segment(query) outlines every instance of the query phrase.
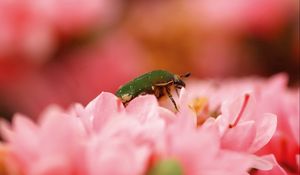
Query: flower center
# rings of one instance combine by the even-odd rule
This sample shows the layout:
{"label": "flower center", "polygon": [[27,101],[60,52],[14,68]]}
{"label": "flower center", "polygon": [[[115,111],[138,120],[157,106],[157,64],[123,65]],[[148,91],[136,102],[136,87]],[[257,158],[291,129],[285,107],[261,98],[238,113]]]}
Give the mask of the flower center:
{"label": "flower center", "polygon": [[199,97],[194,99],[193,99],[191,103],[190,102],[189,106],[196,114],[202,113],[200,112],[208,112],[208,99],[204,97]]}
{"label": "flower center", "polygon": [[202,125],[209,117],[217,118],[217,117],[220,113],[219,107],[218,107],[215,109],[210,109],[209,103],[209,99],[206,97],[196,97],[198,98],[194,98],[189,104],[189,108],[193,110],[197,117],[197,121],[196,126],[198,127]]}
{"label": "flower center", "polygon": [[241,108],[239,112],[237,117],[236,118],[236,119],[233,124],[231,124],[230,123],[229,128],[232,128],[236,126],[240,120],[244,112],[249,100],[250,96],[249,94],[245,94],[243,103]]}
{"label": "flower center", "polygon": [[190,109],[192,109],[197,116],[197,126],[198,126],[202,125],[209,116],[209,112],[208,99],[204,97],[200,97],[193,99],[191,103],[189,105]]}

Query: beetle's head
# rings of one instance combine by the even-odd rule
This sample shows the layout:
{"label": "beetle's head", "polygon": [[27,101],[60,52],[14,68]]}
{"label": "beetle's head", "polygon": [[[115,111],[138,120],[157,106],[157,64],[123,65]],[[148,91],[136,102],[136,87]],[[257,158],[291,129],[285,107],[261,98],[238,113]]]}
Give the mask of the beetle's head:
{"label": "beetle's head", "polygon": [[192,74],[188,72],[189,73],[187,73],[183,75],[178,76],[180,75],[174,75],[174,85],[176,89],[182,89],[180,88],[185,87],[185,84],[183,80],[182,79],[190,76]]}

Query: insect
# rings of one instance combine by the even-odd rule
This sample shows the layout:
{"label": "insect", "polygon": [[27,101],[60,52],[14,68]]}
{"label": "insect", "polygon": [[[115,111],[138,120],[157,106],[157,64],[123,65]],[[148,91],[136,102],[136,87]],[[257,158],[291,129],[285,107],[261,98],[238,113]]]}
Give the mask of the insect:
{"label": "insect", "polygon": [[174,87],[178,96],[178,89],[180,89],[186,85],[182,79],[182,78],[189,77],[191,73],[187,73],[183,75],[178,76],[180,75],[173,74],[164,70],[155,70],[150,72],[149,72],[140,76],[120,87],[120,89],[116,91],[116,96],[120,98],[125,105],[133,99],[140,95],[150,94],[154,94],[158,99],[166,94],[167,94],[170,99],[172,102],[176,110],[178,111],[178,108],[175,101],[172,96],[171,91],[171,87]]}

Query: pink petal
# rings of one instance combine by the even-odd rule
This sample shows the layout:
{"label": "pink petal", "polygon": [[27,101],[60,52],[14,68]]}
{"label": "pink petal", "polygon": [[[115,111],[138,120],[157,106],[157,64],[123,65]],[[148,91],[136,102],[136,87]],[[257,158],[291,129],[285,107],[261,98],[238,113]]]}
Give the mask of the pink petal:
{"label": "pink petal", "polygon": [[163,119],[166,124],[169,124],[173,122],[176,117],[176,115],[172,112],[169,110],[165,108],[159,107],[159,117]]}
{"label": "pink petal", "polygon": [[30,169],[28,174],[33,175],[52,175],[57,174],[66,175],[72,175],[72,171],[71,168],[74,168],[75,170],[75,167],[71,167],[66,158],[62,156],[53,156],[49,157],[43,157],[42,160],[40,160],[36,162],[35,163],[31,170]]}
{"label": "pink petal", "polygon": [[132,138],[140,133],[142,128],[141,127],[140,123],[136,120],[132,118],[130,118],[126,116],[119,116],[121,117],[116,117],[108,121],[104,127],[102,129],[100,134],[99,132],[99,136],[106,138],[123,137],[125,137],[129,139],[133,139]]}
{"label": "pink petal", "polygon": [[261,166],[256,166],[259,170],[254,174],[257,175],[287,175],[287,174],[284,169],[280,166],[276,160],[275,156],[273,155],[265,155],[267,156],[263,156],[259,159],[262,161],[266,161],[269,162],[272,166],[270,170],[270,168],[266,168]]}
{"label": "pink petal", "polygon": [[251,155],[252,163],[252,168],[259,169],[257,170],[262,170],[266,171],[267,170],[271,170],[273,167],[273,163],[267,159],[265,159],[265,158],[254,155]]}
{"label": "pink petal", "polygon": [[221,139],[221,147],[227,149],[239,151],[243,151],[243,152],[247,151],[250,146],[255,138],[256,134],[255,127],[255,122],[253,121],[248,121],[237,125],[236,126],[232,128],[228,128]]}
{"label": "pink petal", "polygon": [[218,130],[219,129],[215,118],[209,117],[209,118],[205,120],[205,122],[201,125],[201,129],[205,128],[204,129],[210,128],[208,129],[214,128]]}
{"label": "pink petal", "polygon": [[188,98],[188,94],[185,88],[183,88],[180,90],[179,99],[179,103],[182,104],[188,104],[189,100]]}
{"label": "pink petal", "polygon": [[244,97],[239,97],[239,98],[231,100],[224,101],[221,107],[222,116],[224,116],[224,117],[229,124],[234,122],[242,106],[244,99]]}
{"label": "pink petal", "polygon": [[44,144],[44,147],[42,152],[47,155],[50,154],[50,155],[54,152],[63,153],[67,154],[73,152],[80,144],[83,140],[85,136],[85,131],[84,127],[79,118],[74,117],[62,114],[56,114],[58,115],[49,116],[45,116],[43,120],[43,123],[41,123],[40,134],[40,142],[43,143],[47,143],[49,144]]}
{"label": "pink petal", "polygon": [[80,104],[74,104],[72,110],[73,110],[72,113],[73,111],[73,116],[78,116],[82,122],[85,128],[87,133],[92,133],[93,129],[93,123],[92,119],[88,113],[86,113],[84,107]]}
{"label": "pink petal", "polygon": [[289,79],[287,74],[285,73],[280,73],[275,75],[273,75],[269,80],[268,79],[266,84],[268,85],[270,90],[274,89],[278,91],[280,89],[285,88],[288,83],[288,79]]}
{"label": "pink petal", "polygon": [[18,114],[14,116],[13,123],[13,128],[16,133],[18,133],[20,138],[28,139],[32,138],[36,138],[37,134],[37,128],[35,124],[27,117],[20,114]]}
{"label": "pink petal", "polygon": [[[300,145],[300,139],[299,135],[300,127],[300,117],[298,116],[299,117],[295,116],[291,116],[286,120],[288,120],[290,128],[292,132],[293,136],[295,139],[298,145]],[[300,114],[298,111],[298,115]]]}
{"label": "pink petal", "polygon": [[179,108],[180,106],[179,110],[176,115],[179,117],[188,117],[193,118],[194,121],[193,121],[196,126],[197,121],[195,120],[197,120],[196,115],[193,111],[189,106],[189,101],[188,94],[185,88],[183,88],[180,90],[179,101]]}
{"label": "pink petal", "polygon": [[228,100],[223,102],[223,103],[221,107],[222,116],[226,117],[226,118],[230,125],[235,123],[233,122],[240,121],[255,120],[255,115],[253,115],[255,109],[256,110],[257,110],[255,104],[256,106],[256,99],[255,99],[253,94],[249,92],[245,91],[242,95],[237,98],[228,98]]}
{"label": "pink petal", "polygon": [[126,108],[127,113],[133,116],[138,118],[139,121],[143,123],[153,119],[154,118],[158,118],[158,103],[156,97],[152,95],[144,95],[136,98],[131,101]]}
{"label": "pink petal", "polygon": [[97,175],[101,174],[106,175],[104,174],[111,175],[137,175],[142,174],[145,170],[146,162],[149,155],[149,150],[144,147],[137,147],[125,137],[113,138],[109,140],[97,137],[88,144],[87,156],[88,164],[87,162],[89,173],[91,175]]}
{"label": "pink petal", "polygon": [[273,114],[264,114],[264,116],[260,120],[256,122],[256,136],[251,146],[249,147],[248,152],[253,153],[254,153],[260,149],[270,141],[276,130],[277,122],[277,116],[276,116]]}
{"label": "pink petal", "polygon": [[11,146],[13,150],[18,156],[19,159],[23,161],[27,161],[29,162],[35,159],[37,155],[38,143],[38,135],[39,133],[36,126],[35,125],[29,118],[19,114],[18,114],[14,116],[13,123],[13,131],[12,129],[13,134],[13,138],[10,138],[9,143]]}
{"label": "pink petal", "polygon": [[0,133],[2,138],[6,141],[10,142],[14,137],[14,132],[13,132],[11,127],[9,123],[7,123],[9,122],[3,119],[0,119]]}
{"label": "pink petal", "polygon": [[187,112],[189,113],[178,112],[171,125],[169,125],[169,127],[175,130],[188,130],[195,129],[196,127],[196,115],[193,113]]}
{"label": "pink petal", "polygon": [[[195,172],[200,167],[206,167],[210,165],[214,160],[218,153],[219,149],[219,144],[218,133],[214,130],[208,130],[204,132],[190,128],[168,128],[168,135],[166,140],[168,143],[167,148],[166,148],[169,155],[178,157],[178,158],[182,163],[186,170],[186,174],[191,174],[191,172]],[[180,126],[179,124],[175,126]],[[199,151],[204,150],[206,151]]]}
{"label": "pink petal", "polygon": [[107,121],[108,120],[114,117],[124,111],[124,107],[121,101],[113,94],[105,92],[102,92],[101,94],[88,104],[86,108],[87,112],[87,113],[93,122],[93,127],[95,131],[99,131]]}
{"label": "pink petal", "polygon": [[229,121],[228,123],[227,118],[221,115],[220,115],[215,119],[217,120],[215,120],[218,126],[219,126],[219,130],[221,134],[222,136],[226,130],[227,130],[229,126]]}
{"label": "pink petal", "polygon": [[221,150],[218,156],[218,163],[213,165],[211,168],[211,170],[215,170],[220,169],[223,171],[222,175],[225,174],[234,174],[239,175],[244,174],[250,169],[252,164],[251,160],[248,155],[239,153],[234,151],[225,150]]}

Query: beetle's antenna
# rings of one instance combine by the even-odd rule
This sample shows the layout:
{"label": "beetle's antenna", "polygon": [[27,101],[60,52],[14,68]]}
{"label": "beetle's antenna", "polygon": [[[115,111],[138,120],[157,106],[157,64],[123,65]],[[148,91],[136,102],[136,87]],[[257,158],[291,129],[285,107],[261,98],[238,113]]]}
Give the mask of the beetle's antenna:
{"label": "beetle's antenna", "polygon": [[191,74],[192,73],[188,72],[182,75],[179,76],[182,78],[186,78],[190,76]]}

